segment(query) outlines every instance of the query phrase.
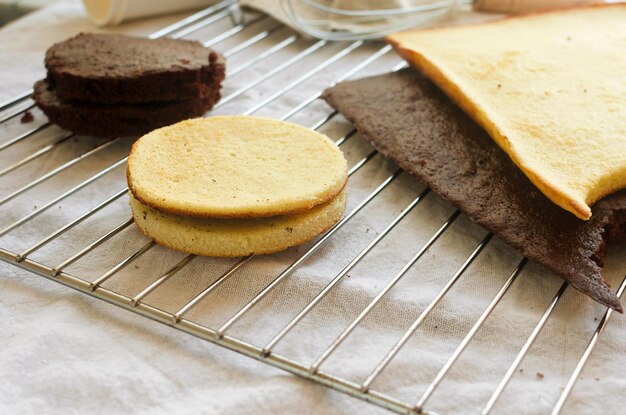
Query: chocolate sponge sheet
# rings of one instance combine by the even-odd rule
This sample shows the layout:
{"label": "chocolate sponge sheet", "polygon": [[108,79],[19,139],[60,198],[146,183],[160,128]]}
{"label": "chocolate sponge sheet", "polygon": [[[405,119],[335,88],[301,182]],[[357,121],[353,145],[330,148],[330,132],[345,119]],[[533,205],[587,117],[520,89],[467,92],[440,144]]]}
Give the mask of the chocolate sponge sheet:
{"label": "chocolate sponge sheet", "polygon": [[396,72],[337,84],[324,92],[323,98],[355,125],[364,138],[380,152],[477,222],[505,241],[528,258],[546,267],[568,282],[574,287],[604,305],[622,311],[620,300],[601,277],[607,243],[626,243],[626,191],[615,193],[596,203],[590,220],[584,221],[556,206],[537,189],[483,130],[430,81],[412,68]]}

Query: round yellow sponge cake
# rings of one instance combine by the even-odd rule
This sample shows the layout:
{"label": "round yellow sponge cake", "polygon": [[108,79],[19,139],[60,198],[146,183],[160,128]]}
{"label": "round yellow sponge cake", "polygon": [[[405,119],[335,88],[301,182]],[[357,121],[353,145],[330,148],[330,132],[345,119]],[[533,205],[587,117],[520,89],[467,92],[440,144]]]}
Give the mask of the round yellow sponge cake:
{"label": "round yellow sponge cake", "polygon": [[188,120],[156,130],[142,137],[133,145],[127,166],[127,175],[129,187],[134,197],[143,204],[167,213],[206,218],[255,218],[300,213],[334,199],[343,189],[347,181],[347,165],[342,153],[328,137],[301,126],[268,118],[245,116],[218,116]]}
{"label": "round yellow sponge cake", "polygon": [[308,241],[332,227],[341,217],[345,209],[347,197],[345,191],[343,191],[331,201],[318,205],[303,213],[262,218],[242,219],[220,219],[189,217],[161,212],[141,203],[131,195],[130,204],[135,222],[142,232],[159,244],[182,252],[200,255],[224,257],[236,257],[254,254],[265,254],[277,252]]}

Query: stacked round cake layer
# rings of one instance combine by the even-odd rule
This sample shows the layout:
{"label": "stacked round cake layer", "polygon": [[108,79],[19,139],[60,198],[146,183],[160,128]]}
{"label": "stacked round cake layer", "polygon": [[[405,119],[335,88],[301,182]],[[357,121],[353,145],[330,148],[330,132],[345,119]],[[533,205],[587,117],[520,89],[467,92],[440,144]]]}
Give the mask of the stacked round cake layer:
{"label": "stacked round cake layer", "polygon": [[267,118],[243,116],[221,116],[183,121],[174,125],[156,130],[140,138],[134,145],[128,161],[127,178],[131,194],[131,206],[136,224],[148,236],[163,245],[180,251],[201,255],[231,257],[277,252],[308,241],[332,227],[342,217],[346,204],[347,165],[342,153],[328,137],[301,126]]}
{"label": "stacked round cake layer", "polygon": [[91,34],[80,34],[63,42],[54,45],[47,51],[45,60],[47,78],[35,83],[33,98],[37,104],[53,123],[79,134],[102,136],[143,134],[159,127],[204,114],[220,99],[221,84],[225,76],[225,61],[220,55],[195,41],[168,39],[151,39],[117,35]]}

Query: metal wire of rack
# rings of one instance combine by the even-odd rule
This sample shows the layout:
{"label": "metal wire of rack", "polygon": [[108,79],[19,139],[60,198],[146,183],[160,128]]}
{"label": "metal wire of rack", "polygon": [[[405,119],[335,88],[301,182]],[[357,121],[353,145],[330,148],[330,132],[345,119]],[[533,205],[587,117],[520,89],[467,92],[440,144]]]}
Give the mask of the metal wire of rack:
{"label": "metal wire of rack", "polygon": [[[296,255],[289,256],[285,267],[233,313],[214,326],[201,323],[202,318],[189,316],[208,297],[255,260],[254,256],[242,258],[231,264],[210,283],[180,305],[176,311],[166,311],[148,300],[149,296],[165,286],[168,281],[196,259],[194,255],[186,255],[133,295],[104,285],[151,250],[156,246],[149,240],[124,258],[115,258],[114,264],[94,278],[84,278],[66,270],[130,227],[132,220],[129,216],[65,259],[54,263],[37,260],[35,254],[108,207],[123,199],[128,190],[125,186],[118,188],[106,199],[91,206],[80,215],[23,249],[6,248],[0,239],[0,259],[53,281],[200,338],[397,413],[434,413],[428,409],[429,400],[527,265],[526,259],[521,259],[489,302],[418,398],[413,400],[400,398],[373,386],[385,370],[493,240],[491,234],[484,235],[436,295],[424,307],[362,381],[356,382],[324,369],[325,363],[387,297],[403,278],[463,215],[455,209],[380,290],[370,298],[345,328],[309,364],[290,358],[276,351],[277,347],[327,296],[332,294],[357,266],[430,195],[429,189],[421,189],[407,205],[311,299],[272,336],[258,345],[232,334],[233,326],[245,318],[308,260],[325,247],[350,221],[404,174],[394,167],[392,173],[385,177],[354,206],[336,226]],[[245,21],[234,19],[236,0],[226,0],[154,33],[150,37],[171,36],[177,38],[197,34],[218,24],[222,24],[204,44],[208,47],[229,42],[234,46],[223,51],[227,59],[271,39],[271,43],[228,71],[228,78],[252,71],[260,65],[269,62],[269,67],[257,70],[244,85],[227,93],[217,106],[216,110],[240,99],[291,67],[313,57],[309,69],[298,71],[299,76],[251,99],[253,105],[242,113],[251,115],[266,108],[292,90],[307,83],[334,64],[347,63],[349,69],[333,79],[337,82],[350,78],[384,58],[394,63],[390,69],[399,70],[404,64],[394,57],[389,46],[359,41],[333,43],[325,40],[308,40],[264,15],[246,12]],[[567,283],[562,283],[537,321],[482,409],[483,414],[490,413],[550,318],[567,289]],[[79,195],[82,190],[112,173],[119,172],[126,162],[125,155],[0,229],[0,237],[16,234],[33,220],[64,200]],[[121,143],[122,139],[116,138],[101,142],[1,197],[0,207],[22,197],[29,197],[29,191],[51,182],[55,177],[75,170],[84,160],[105,154]],[[552,414],[560,413],[612,314],[609,308],[604,313],[551,410]],[[326,85],[312,84],[317,91],[302,99],[280,118],[286,120],[309,110],[318,120],[309,126],[317,131],[339,117],[336,112],[311,110]],[[71,145],[72,134],[58,131],[51,143],[40,146],[0,170],[0,179],[65,145]],[[29,99],[31,91],[25,92],[0,105],[0,124],[14,122],[18,116],[35,106]],[[43,133],[53,128],[49,123],[44,123],[0,142],[0,152],[33,142]],[[377,151],[370,151],[352,164],[348,174],[352,177],[377,157]],[[359,137],[352,128],[335,141],[342,148]],[[320,61],[315,53],[331,48],[330,55]],[[347,59],[356,50],[364,50],[360,59]],[[626,288],[626,277],[616,292],[621,296]]]}

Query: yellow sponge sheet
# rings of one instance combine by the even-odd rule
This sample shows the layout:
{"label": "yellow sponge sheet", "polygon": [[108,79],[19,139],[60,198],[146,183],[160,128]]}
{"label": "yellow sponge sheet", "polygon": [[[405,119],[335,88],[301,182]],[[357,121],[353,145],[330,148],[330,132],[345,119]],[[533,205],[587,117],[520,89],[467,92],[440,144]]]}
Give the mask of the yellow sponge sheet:
{"label": "yellow sponge sheet", "polygon": [[604,196],[626,187],[626,5],[609,5],[565,10],[505,19],[495,22],[471,26],[406,32],[389,36],[388,40],[404,58],[428,76],[462,108],[480,124],[539,189],[557,205],[583,219],[590,219],[592,204]]}

